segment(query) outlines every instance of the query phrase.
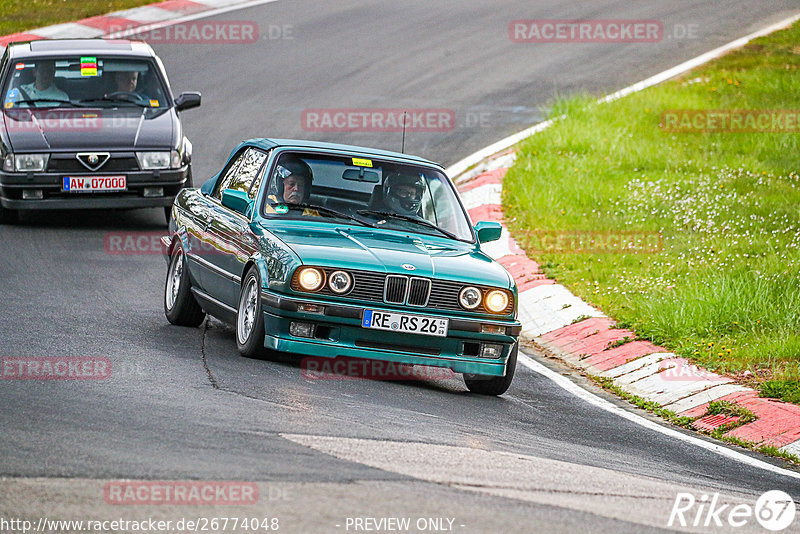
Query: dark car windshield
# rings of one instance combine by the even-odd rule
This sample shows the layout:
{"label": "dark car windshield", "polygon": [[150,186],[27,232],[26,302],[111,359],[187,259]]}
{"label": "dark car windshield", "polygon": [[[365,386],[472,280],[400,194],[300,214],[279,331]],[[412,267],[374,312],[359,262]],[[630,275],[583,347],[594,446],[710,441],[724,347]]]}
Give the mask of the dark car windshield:
{"label": "dark car windshield", "polygon": [[368,158],[336,156],[300,153],[283,153],[271,168],[261,214],[266,217],[307,219],[313,217],[340,221],[344,219],[370,226],[453,238],[465,241],[473,241],[471,224],[448,178],[440,171],[432,168]]}
{"label": "dark car windshield", "polygon": [[3,85],[3,101],[5,109],[36,107],[118,107],[123,106],[157,108],[168,106],[165,87],[154,62],[147,59],[116,58],[97,56],[77,56],[73,57],[38,58],[13,62]]}

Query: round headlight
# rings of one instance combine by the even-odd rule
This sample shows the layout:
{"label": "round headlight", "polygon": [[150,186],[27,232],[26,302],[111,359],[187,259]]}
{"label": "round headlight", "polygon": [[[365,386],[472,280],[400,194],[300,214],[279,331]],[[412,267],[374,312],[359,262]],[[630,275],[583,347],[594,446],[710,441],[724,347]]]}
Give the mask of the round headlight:
{"label": "round headlight", "polygon": [[469,286],[462,289],[459,294],[459,302],[461,306],[467,309],[475,309],[480,304],[482,296],[480,290],[474,287]]}
{"label": "round headlight", "polygon": [[491,312],[498,313],[506,309],[509,303],[509,299],[506,292],[498,290],[492,290],[487,293],[485,300],[485,308]]}
{"label": "round headlight", "polygon": [[309,291],[316,291],[321,287],[324,281],[324,276],[321,270],[311,267],[302,267],[298,274],[297,280],[302,289]]}
{"label": "round headlight", "polygon": [[341,294],[345,293],[350,290],[352,283],[352,278],[346,271],[336,271],[330,275],[328,281],[328,286],[334,293]]}

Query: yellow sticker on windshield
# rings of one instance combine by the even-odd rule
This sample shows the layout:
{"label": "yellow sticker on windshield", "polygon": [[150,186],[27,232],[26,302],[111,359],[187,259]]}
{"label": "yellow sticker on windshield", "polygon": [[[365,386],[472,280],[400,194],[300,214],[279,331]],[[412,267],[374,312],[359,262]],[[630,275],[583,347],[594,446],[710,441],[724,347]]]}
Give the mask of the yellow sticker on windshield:
{"label": "yellow sticker on windshield", "polygon": [[352,158],[352,161],[353,165],[365,167],[372,167],[372,160],[368,159],[356,158]]}
{"label": "yellow sticker on windshield", "polygon": [[10,102],[6,102],[4,105],[6,109],[10,109],[13,108],[14,104],[14,102],[8,101]]}
{"label": "yellow sticker on windshield", "polygon": [[159,107],[159,101],[155,99],[151,99],[150,102],[150,106],[153,107]]}

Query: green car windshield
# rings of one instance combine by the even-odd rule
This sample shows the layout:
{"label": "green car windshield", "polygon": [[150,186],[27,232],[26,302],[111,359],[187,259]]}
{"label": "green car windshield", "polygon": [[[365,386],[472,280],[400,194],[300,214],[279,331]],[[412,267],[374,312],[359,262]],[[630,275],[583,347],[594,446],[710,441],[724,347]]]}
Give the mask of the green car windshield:
{"label": "green car windshield", "polygon": [[453,186],[442,172],[432,168],[374,159],[299,153],[282,153],[271,170],[262,207],[262,216],[289,219],[347,221],[374,227],[441,236],[470,242],[474,240],[470,221],[459,201]]}
{"label": "green car windshield", "polygon": [[38,58],[22,60],[12,64],[2,88],[4,109],[23,108],[128,107],[159,108],[169,107],[161,77],[155,63],[147,59],[118,58],[97,56],[77,56],[73,57]]}

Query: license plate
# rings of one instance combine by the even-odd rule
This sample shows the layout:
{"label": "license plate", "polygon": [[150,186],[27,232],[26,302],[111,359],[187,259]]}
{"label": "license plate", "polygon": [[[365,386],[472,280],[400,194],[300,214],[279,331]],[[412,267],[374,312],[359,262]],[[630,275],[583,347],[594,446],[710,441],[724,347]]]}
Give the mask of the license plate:
{"label": "license plate", "polygon": [[394,313],[366,309],[364,313],[362,321],[362,327],[366,328],[434,336],[443,337],[447,336],[449,319],[424,316]]}
{"label": "license plate", "polygon": [[63,178],[63,184],[62,191],[67,192],[95,192],[118,191],[124,191],[127,189],[126,176],[83,176],[71,177],[67,176]]}

